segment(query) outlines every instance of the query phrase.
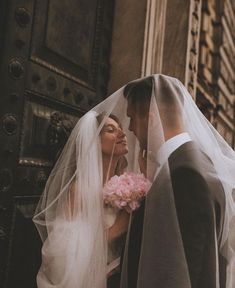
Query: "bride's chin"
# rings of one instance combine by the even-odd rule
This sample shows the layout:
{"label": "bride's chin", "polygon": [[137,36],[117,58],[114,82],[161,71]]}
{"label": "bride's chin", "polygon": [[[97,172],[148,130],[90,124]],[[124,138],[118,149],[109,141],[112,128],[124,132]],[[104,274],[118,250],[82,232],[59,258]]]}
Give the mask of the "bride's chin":
{"label": "bride's chin", "polygon": [[117,150],[115,154],[121,157],[122,156],[126,155],[128,152],[128,148],[124,148],[124,149],[118,151]]}

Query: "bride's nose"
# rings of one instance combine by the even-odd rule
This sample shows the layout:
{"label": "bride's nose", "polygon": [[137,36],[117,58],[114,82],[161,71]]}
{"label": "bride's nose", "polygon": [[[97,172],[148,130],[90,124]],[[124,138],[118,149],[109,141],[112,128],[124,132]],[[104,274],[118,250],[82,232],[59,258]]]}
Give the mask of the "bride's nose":
{"label": "bride's nose", "polygon": [[118,129],[118,137],[121,137],[119,138],[124,137],[126,136],[125,132],[121,129]]}

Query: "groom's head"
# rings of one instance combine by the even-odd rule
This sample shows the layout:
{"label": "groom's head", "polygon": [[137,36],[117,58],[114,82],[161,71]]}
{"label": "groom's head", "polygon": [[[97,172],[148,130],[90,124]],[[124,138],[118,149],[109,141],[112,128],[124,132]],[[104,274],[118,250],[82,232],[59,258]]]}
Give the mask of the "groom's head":
{"label": "groom's head", "polygon": [[146,78],[134,81],[127,84],[124,89],[124,97],[128,100],[127,115],[130,119],[129,130],[133,132],[138,139],[140,143],[142,150],[147,148],[148,124],[149,114],[149,110],[151,98],[152,93],[153,81],[154,80],[152,76]]}
{"label": "groom's head", "polygon": [[[124,89],[124,97],[128,100],[127,115],[130,119],[129,130],[135,134],[139,141],[142,149],[146,149],[147,147],[148,132],[149,119],[152,119],[151,123],[155,121],[160,121],[157,129],[162,129],[166,140],[184,131],[182,119],[183,98],[175,78],[163,75],[158,75],[156,84],[154,86],[154,77],[150,76],[145,78],[128,83]],[[151,109],[150,113],[150,107],[152,92],[154,93],[157,109]],[[154,110],[156,115],[152,115]]]}

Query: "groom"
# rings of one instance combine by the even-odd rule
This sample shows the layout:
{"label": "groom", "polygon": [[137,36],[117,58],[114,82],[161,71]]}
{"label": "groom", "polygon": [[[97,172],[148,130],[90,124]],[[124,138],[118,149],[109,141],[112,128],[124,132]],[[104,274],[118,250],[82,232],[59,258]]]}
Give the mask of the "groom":
{"label": "groom", "polygon": [[[221,288],[226,288],[226,264],[224,258],[217,254],[220,242],[224,217],[225,201],[223,188],[219,180],[211,175],[216,175],[212,162],[199,148],[196,142],[192,140],[185,127],[182,117],[183,104],[180,93],[174,85],[171,77],[160,75],[157,83],[158,87],[154,86],[154,77],[150,76],[127,84],[124,90],[124,96],[128,102],[127,115],[130,119],[129,130],[133,132],[139,141],[141,154],[140,160],[142,172],[146,169],[146,155],[148,155],[148,139],[156,136],[157,132],[148,136],[150,120],[150,103],[152,93],[156,93],[157,110],[159,114],[159,119],[163,132],[165,141],[160,148],[162,155],[158,153],[155,158],[160,165],[157,176],[149,192],[146,200],[138,210],[133,213],[126,253],[123,265],[121,288],[216,288],[218,282]],[[174,99],[176,94],[179,99]]]}

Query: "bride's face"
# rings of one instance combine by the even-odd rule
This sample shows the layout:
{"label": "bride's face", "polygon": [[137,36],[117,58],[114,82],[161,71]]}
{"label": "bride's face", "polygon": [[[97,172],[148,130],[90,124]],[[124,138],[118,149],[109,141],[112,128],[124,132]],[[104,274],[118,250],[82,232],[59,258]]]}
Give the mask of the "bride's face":
{"label": "bride's face", "polygon": [[100,138],[101,136],[101,145],[103,154],[108,155],[118,156],[122,156],[126,154],[128,151],[127,140],[126,136],[124,132],[118,123],[113,119],[109,117],[108,117],[105,122],[104,126],[101,131]]}

